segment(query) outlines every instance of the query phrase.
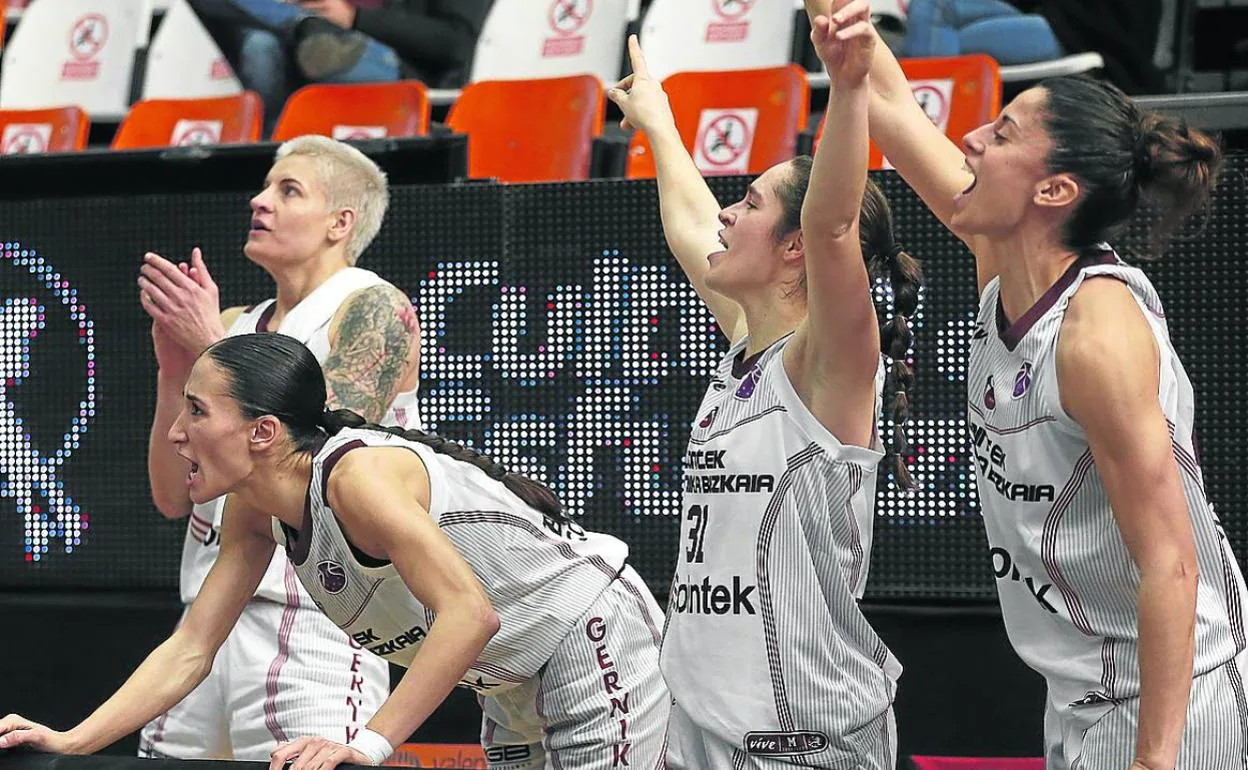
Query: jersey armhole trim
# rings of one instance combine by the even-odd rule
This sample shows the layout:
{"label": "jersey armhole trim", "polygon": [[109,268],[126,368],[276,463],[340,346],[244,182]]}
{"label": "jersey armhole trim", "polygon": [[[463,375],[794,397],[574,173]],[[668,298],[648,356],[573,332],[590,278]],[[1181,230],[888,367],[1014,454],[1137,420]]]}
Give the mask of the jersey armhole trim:
{"label": "jersey armhole trim", "polygon": [[[845,444],[814,417],[795,391],[784,367],[782,349],[768,363],[768,368],[774,368],[771,378],[778,399],[785,408],[787,415],[809,438],[823,449],[830,460],[851,462],[868,470],[874,470],[885,454],[881,451],[855,445]],[[872,436],[877,433],[873,420]]]}

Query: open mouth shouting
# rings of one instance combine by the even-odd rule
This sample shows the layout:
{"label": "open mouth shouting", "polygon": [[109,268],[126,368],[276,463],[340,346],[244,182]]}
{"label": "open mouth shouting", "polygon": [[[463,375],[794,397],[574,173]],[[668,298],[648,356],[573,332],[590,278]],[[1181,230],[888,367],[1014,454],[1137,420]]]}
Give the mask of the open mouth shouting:
{"label": "open mouth shouting", "polygon": [[974,169],[968,164],[964,165],[963,169],[972,176],[971,182],[955,196],[955,203],[968,197],[978,184],[978,178]]}

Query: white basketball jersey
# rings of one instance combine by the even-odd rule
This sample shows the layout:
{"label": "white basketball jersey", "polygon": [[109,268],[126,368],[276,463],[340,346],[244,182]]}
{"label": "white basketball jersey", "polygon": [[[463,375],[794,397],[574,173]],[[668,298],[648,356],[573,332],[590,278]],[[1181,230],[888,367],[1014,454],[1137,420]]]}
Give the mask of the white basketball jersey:
{"label": "white basketball jersey", "polygon": [[[857,607],[866,582],[872,538],[877,466],[882,456],[877,439],[871,449],[843,444],[810,413],[795,391],[783,366],[784,339],[757,355],[739,363],[746,341],[732,347],[719,365],[696,416],[684,461],[682,517],[677,569],[670,596],[661,657],[662,671],[677,703],[700,728],[749,753],[820,761],[830,742],[874,720],[890,706],[901,667]],[[882,367],[876,374],[877,407],[883,379]]]}
{"label": "white basketball jersey", "polygon": [[[305,344],[322,365],[329,355],[329,328],[333,317],[347,297],[361,289],[388,283],[371,271],[350,267],[337,272],[290,310],[278,330],[269,329],[267,323],[273,312],[275,300],[270,299],[250,308],[238,317],[227,332],[227,337],[260,331],[275,331],[294,338]],[[183,603],[190,604],[197,595],[219,551],[219,529],[224,501],[223,497],[206,503],[195,505],[191,513],[181,561],[180,590]],[[286,557],[277,549],[256,593],[256,597],[282,603],[290,601],[290,593],[298,590],[297,581],[285,579]],[[417,397],[418,387],[397,395],[381,424],[416,428],[420,427]]]}
{"label": "white basketball jersey", "polygon": [[1051,701],[1057,709],[1139,696],[1138,572],[1121,536],[1083,429],[1066,414],[1061,405],[1055,361],[1059,332],[1069,300],[1088,277],[1111,276],[1128,286],[1151,327],[1160,357],[1159,400],[1170,426],[1173,447],[1195,539],[1199,569],[1195,639],[1195,674],[1207,672],[1233,658],[1245,646],[1243,578],[1205,491],[1193,435],[1194,391],[1171,342],[1159,297],[1143,272],[1124,263],[1108,248],[1080,259],[1019,319],[1008,327],[999,303],[999,279],[991,280],[984,290],[972,342],[968,374],[969,424],[981,506],[1006,629],[1020,658],[1047,679]]}
{"label": "white basketball jersey", "polygon": [[[583,614],[623,569],[628,546],[611,536],[584,531],[574,523],[546,518],[479,468],[438,453],[426,445],[374,430],[347,429],[330,438],[314,459],[303,524],[299,532],[278,523],[297,576],[322,611],[360,645],[398,665],[408,666],[436,618],[412,594],[392,564],[365,556],[348,543],[326,498],[326,486],[333,467],[347,452],[369,447],[404,447],[416,453],[429,473],[430,514],[476,573],[501,621],[500,628],[460,684],[489,697],[533,679]],[[421,515],[413,504],[411,516]]]}

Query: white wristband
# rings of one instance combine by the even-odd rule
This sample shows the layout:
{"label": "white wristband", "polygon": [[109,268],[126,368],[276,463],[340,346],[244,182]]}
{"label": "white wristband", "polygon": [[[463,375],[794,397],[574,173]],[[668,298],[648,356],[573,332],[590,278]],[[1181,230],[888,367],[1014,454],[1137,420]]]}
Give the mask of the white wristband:
{"label": "white wristband", "polygon": [[393,753],[394,749],[386,738],[377,732],[364,728],[357,735],[354,740],[350,741],[347,746],[366,756],[370,765],[376,766],[380,765]]}

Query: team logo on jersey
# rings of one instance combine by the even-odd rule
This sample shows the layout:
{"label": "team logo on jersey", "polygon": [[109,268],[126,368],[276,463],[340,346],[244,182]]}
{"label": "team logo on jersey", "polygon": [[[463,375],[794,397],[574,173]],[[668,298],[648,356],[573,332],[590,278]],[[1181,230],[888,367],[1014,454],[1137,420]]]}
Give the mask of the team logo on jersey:
{"label": "team logo on jersey", "polygon": [[974,326],[972,337],[973,340],[984,340],[987,338],[988,334],[985,324],[981,321],[977,321]]}
{"label": "team logo on jersey", "polygon": [[1033,366],[1031,362],[1024,362],[1015,376],[1012,394],[1012,399],[1021,399],[1028,391],[1032,381],[1032,370]]}
{"label": "team logo on jersey", "polygon": [[711,390],[715,392],[721,392],[726,389],[727,385],[723,379],[719,377],[716,377],[711,380],[710,385]]}
{"label": "team logo on jersey", "polygon": [[734,394],[735,397],[741,400],[747,400],[751,398],[761,377],[761,369],[756,363],[742,380]]}
{"label": "team logo on jersey", "polygon": [[699,423],[699,427],[705,429],[710,428],[716,417],[719,409],[716,405]]}
{"label": "team logo on jersey", "polygon": [[347,584],[346,572],[343,566],[335,561],[323,560],[317,564],[318,578],[323,589],[330,594],[336,594],[344,590]]}
{"label": "team logo on jersey", "polygon": [[995,409],[996,403],[996,398],[994,385],[992,376],[988,376],[983,396],[983,403],[986,408],[990,410]]}

